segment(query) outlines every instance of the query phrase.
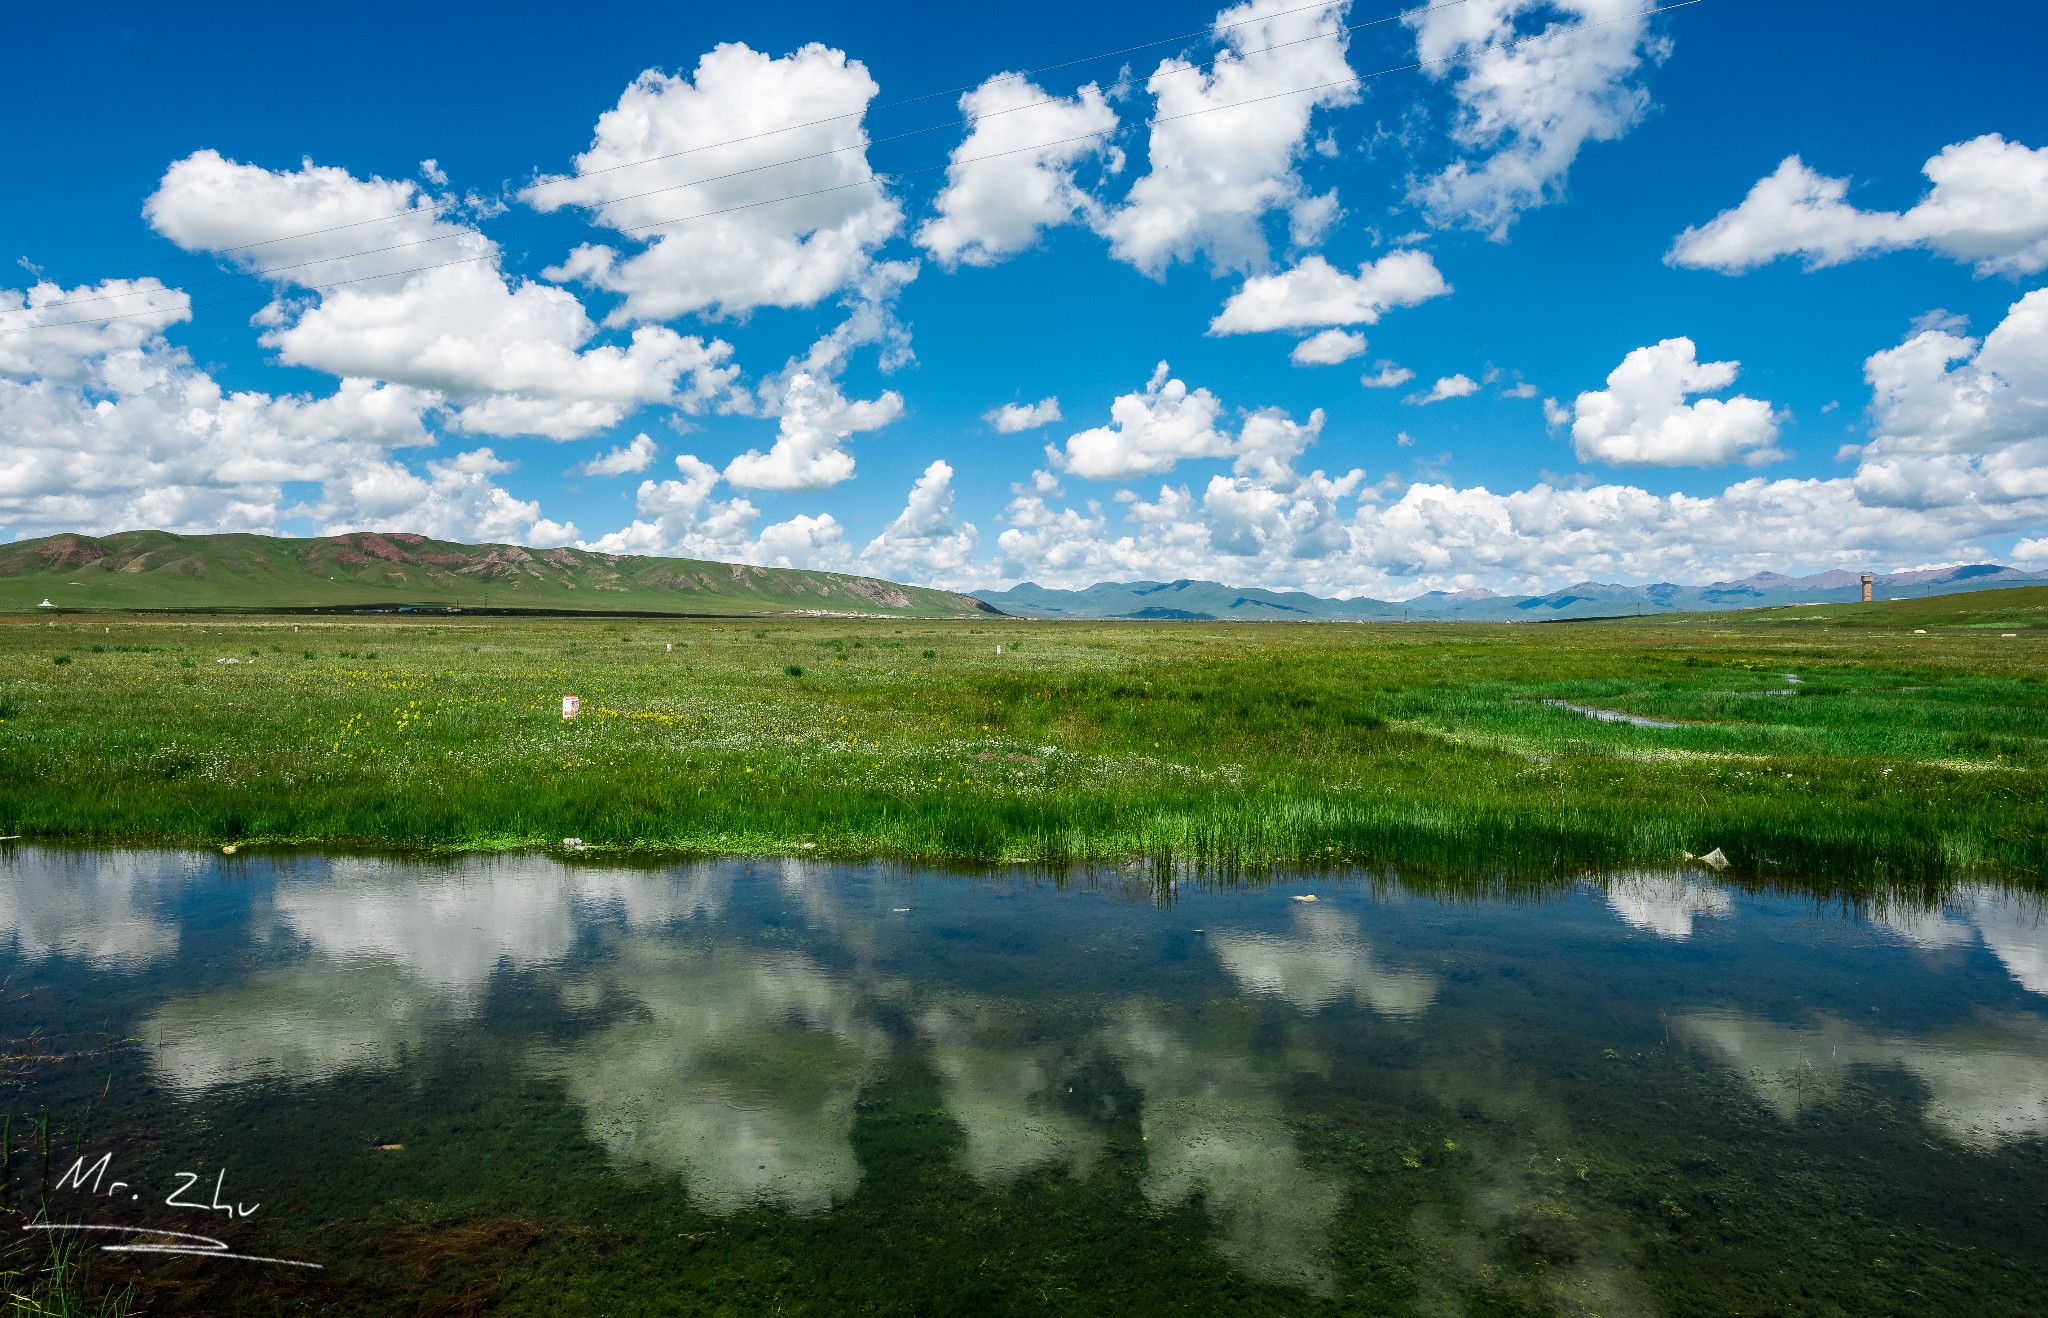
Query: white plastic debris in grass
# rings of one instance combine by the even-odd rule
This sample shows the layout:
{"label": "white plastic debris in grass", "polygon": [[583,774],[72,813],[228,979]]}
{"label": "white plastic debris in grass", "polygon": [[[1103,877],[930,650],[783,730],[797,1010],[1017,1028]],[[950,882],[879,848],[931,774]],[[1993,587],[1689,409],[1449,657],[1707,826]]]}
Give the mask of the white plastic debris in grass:
{"label": "white plastic debris in grass", "polygon": [[580,697],[573,695],[566,695],[562,697],[561,712],[562,719],[566,721],[574,721],[580,716]]}

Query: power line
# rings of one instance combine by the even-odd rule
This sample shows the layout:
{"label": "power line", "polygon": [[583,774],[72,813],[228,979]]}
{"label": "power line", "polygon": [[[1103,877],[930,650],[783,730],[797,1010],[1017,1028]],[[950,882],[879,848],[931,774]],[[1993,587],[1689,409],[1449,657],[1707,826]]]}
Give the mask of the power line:
{"label": "power line", "polygon": [[[888,178],[908,177],[1089,140],[1101,135],[1089,133],[978,156],[876,175],[847,183],[744,203],[643,224],[611,227],[617,233],[635,233],[877,184]],[[1457,55],[1430,60],[1415,61],[1337,80],[1167,116],[1153,116],[1140,125],[1146,128],[1221,111],[1246,107],[1288,97],[1354,85],[1398,73],[1414,71],[1456,61]],[[308,291],[323,292],[356,284],[493,260],[505,255],[528,255],[552,243],[513,249],[505,248],[453,260],[300,286]],[[24,331],[109,322],[161,314],[161,307],[139,312],[116,314],[21,326]],[[1605,20],[1578,25],[1574,33],[1696,5],[1706,0],[1676,0],[1670,3]],[[136,290],[95,299],[53,303],[38,307],[13,309],[2,314],[25,315],[43,313],[52,308],[164,292],[182,292],[162,285],[155,289]],[[276,295],[268,289],[257,293],[202,303],[187,303],[186,311],[267,299]],[[1509,50],[1547,35],[1541,32],[1503,44]],[[347,255],[304,264],[351,259]],[[369,255],[395,248],[385,248],[354,255]]]}
{"label": "power line", "polygon": [[[732,146],[768,137],[913,104],[977,88],[997,79],[1026,79],[1065,68],[1210,35],[1303,12],[1330,8],[1332,0],[1320,1],[1256,18],[1134,45],[1016,73],[996,75],[980,83],[965,84],[835,115],[792,124],[637,160],[628,161],[580,173],[573,177],[580,179]],[[426,215],[437,215],[459,204],[450,201],[288,235],[282,235],[232,247],[163,258],[158,260],[104,269],[82,277],[89,280],[136,270],[152,269],[187,261],[252,251],[258,248],[368,225]],[[1249,54],[1261,54],[1310,41],[1323,40],[1395,21],[1405,15],[1394,14],[1271,46]],[[968,123],[968,119],[959,119],[874,140],[889,141]],[[1060,97],[1052,97],[980,116],[986,118],[1061,101]],[[1467,4],[1473,0],[1444,0],[1411,13],[1424,14]],[[1172,73],[1168,76],[1197,71],[1214,63],[1227,51]],[[867,144],[843,147],[819,156],[864,148]],[[497,229],[531,221],[524,219],[493,226]],[[800,161],[819,158],[815,155],[796,158]],[[698,181],[709,182],[728,175]],[[696,184],[679,184],[674,187],[691,186]]]}
{"label": "power line", "polygon": [[[951,120],[784,160],[776,161],[592,202],[574,203],[588,210],[713,183],[857,151],[864,152],[878,146],[960,126],[977,126],[985,120],[1030,109],[1068,103],[1065,97],[1051,96],[975,116]],[[315,257],[292,263],[270,266],[252,273],[265,278],[287,271],[322,265],[478,235],[495,233],[510,228],[556,218],[552,211],[489,224],[479,224],[448,233],[348,253]],[[192,253],[151,263],[151,267],[211,256],[245,253],[261,247],[388,221],[434,216],[446,207],[437,205],[360,220],[294,235],[285,235],[249,244]],[[854,116],[842,115],[720,143],[709,144],[659,157],[624,163],[549,182],[575,182],[599,174],[721,147],[801,127]],[[1324,40],[1393,20],[1384,17],[1247,52],[1246,57],[1261,56],[1311,41]],[[68,298],[48,306],[80,306],[129,296],[133,293],[114,293],[81,298]],[[199,287],[239,279],[252,272],[238,271],[206,279],[183,281],[181,287]],[[1156,76],[1176,76],[1214,66],[1223,57],[1223,53],[1209,60]],[[1468,3],[1472,0],[1451,0],[1437,9]],[[1061,141],[1026,149],[1044,149]],[[923,100],[946,93],[932,93]]]}

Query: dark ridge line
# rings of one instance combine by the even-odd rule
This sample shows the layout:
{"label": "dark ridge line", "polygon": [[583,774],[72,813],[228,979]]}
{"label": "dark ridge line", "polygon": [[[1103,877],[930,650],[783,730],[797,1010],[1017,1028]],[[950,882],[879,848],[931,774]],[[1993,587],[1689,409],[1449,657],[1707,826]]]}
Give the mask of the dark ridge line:
{"label": "dark ridge line", "polygon": [[936,616],[901,613],[856,613],[849,611],[722,613],[645,610],[562,609],[540,607],[368,604],[249,606],[61,606],[0,611],[0,616],[55,616],[162,615],[185,616],[338,616],[397,615],[439,617],[564,617],[727,620],[804,619],[939,621],[991,615],[1003,618],[1012,617],[981,600],[978,612]]}

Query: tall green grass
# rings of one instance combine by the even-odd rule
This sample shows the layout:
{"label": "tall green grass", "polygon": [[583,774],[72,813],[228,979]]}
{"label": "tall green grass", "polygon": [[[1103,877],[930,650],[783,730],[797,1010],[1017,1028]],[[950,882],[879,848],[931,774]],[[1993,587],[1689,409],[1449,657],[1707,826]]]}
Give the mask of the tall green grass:
{"label": "tall green grass", "polygon": [[[1608,865],[1669,863],[1719,847],[1745,874],[1878,881],[1995,871],[2023,877],[2048,873],[2048,699],[2035,642],[1962,631],[1940,639],[1785,623],[1422,627],[855,622],[271,621],[106,619],[0,622],[0,783],[0,832],[79,840],[522,848],[577,838],[602,851],[858,855],[1057,866],[1138,861],[1166,870],[1376,863],[1425,870],[1550,874]],[[1674,729],[1603,723],[1545,702],[1556,700],[1672,720]],[[560,719],[561,695],[581,695],[584,717]]]}
{"label": "tall green grass", "polygon": [[138,1311],[133,1285],[109,1285],[93,1276],[94,1248],[73,1234],[36,1232],[24,1233],[0,1247],[0,1318],[127,1318]]}

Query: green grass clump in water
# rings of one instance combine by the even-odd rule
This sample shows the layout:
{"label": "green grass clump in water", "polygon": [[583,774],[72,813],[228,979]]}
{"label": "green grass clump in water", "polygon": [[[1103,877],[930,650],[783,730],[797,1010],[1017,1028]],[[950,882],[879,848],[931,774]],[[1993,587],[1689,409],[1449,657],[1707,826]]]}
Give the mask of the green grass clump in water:
{"label": "green grass clump in water", "polygon": [[0,1318],[125,1318],[137,1312],[134,1286],[124,1285],[111,1288],[96,1283],[91,1273],[92,1249],[74,1236],[39,1232],[24,1234],[0,1259]]}
{"label": "green grass clump in water", "polygon": [[[779,853],[1064,864],[1140,860],[1165,868],[1361,863],[1538,873],[1673,860],[1719,847],[1743,870],[1773,878],[1825,871],[1871,881],[1988,870],[2036,876],[2048,867],[2048,703],[2037,628],[2010,639],[1966,620],[1944,630],[1931,600],[1889,629],[1856,612],[1855,627],[1773,613],[1570,625],[1169,625],[801,619],[762,625],[702,621],[64,618],[0,622],[0,813],[0,832],[95,841],[370,843],[432,848],[525,848],[576,836],[597,850]],[[1549,701],[1631,713],[1678,727],[1601,722]],[[1956,598],[1970,620],[1998,605],[1989,593]],[[559,719],[563,694],[582,696],[582,719]],[[790,660],[824,650],[833,661],[808,669]]]}

